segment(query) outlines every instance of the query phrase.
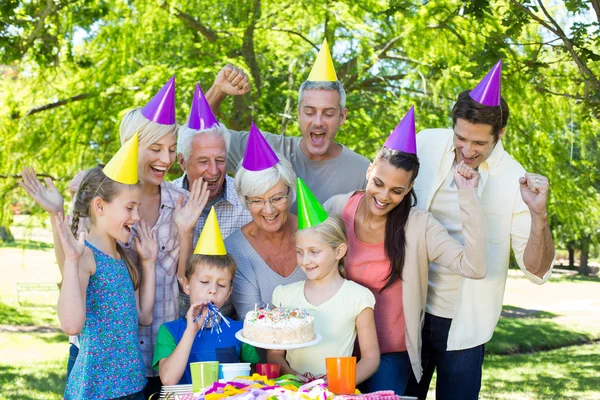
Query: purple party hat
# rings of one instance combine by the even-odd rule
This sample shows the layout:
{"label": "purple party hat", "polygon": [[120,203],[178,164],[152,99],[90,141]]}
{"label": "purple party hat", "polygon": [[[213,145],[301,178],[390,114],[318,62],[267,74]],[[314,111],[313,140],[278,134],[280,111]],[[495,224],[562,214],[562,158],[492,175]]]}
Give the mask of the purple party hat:
{"label": "purple party hat", "polygon": [[415,121],[414,104],[406,114],[401,121],[387,139],[384,146],[390,149],[395,150],[402,151],[407,153],[416,154],[416,134]]}
{"label": "purple party hat", "polygon": [[251,171],[261,171],[273,167],[280,161],[266,140],[253,122],[250,130],[242,164],[245,169]]}
{"label": "purple party hat", "polygon": [[209,129],[218,124],[217,120],[209,105],[203,92],[198,84],[196,84],[195,92],[193,98],[187,125],[190,129],[201,130]]}
{"label": "purple party hat", "polygon": [[502,60],[501,58],[480,82],[469,94],[472,99],[477,102],[486,106],[500,106]]}
{"label": "purple party hat", "polygon": [[171,125],[176,123],[175,116],[175,76],[172,76],[169,80],[151,100],[141,110],[142,114],[148,119],[159,124],[166,125]]}

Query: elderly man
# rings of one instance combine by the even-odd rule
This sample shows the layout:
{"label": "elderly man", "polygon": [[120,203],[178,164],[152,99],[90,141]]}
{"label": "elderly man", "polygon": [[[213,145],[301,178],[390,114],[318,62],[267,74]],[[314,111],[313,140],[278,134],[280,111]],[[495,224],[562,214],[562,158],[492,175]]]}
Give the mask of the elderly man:
{"label": "elderly man", "polygon": [[223,125],[218,123],[206,101],[204,96],[198,88],[194,97],[194,101],[204,105],[199,107],[202,115],[198,116],[201,125],[190,126],[190,120],[179,128],[177,144],[177,160],[184,173],[180,178],[176,179],[172,183],[189,191],[192,183],[200,177],[206,182],[209,193],[208,201],[202,212],[197,224],[192,243],[196,243],[210,209],[214,205],[223,238],[247,223],[251,220],[250,213],[241,203],[236,193],[233,178],[227,175],[226,167],[230,137],[230,133]]}
{"label": "elderly man", "polygon": [[[230,133],[223,125],[218,123],[198,85],[194,96],[189,118],[187,124],[181,126],[178,133],[177,148],[177,160],[185,174],[171,183],[190,191],[194,182],[201,178],[206,184],[209,192],[207,201],[199,217],[191,238],[181,248],[180,257],[184,257],[192,252],[193,247],[197,242],[210,210],[214,206],[223,239],[252,220],[251,215],[241,202],[237,195],[234,184],[234,179],[226,174],[227,153],[230,140]],[[180,315],[184,316],[189,308],[189,296],[180,291]],[[224,315],[234,317],[234,311],[229,300],[223,308]],[[235,88],[231,85],[230,92],[235,92]]]}
{"label": "elderly man", "polygon": [[500,96],[500,77],[501,63],[498,63],[475,89],[461,93],[453,109],[453,129],[430,129],[417,134],[417,144],[420,161],[420,172],[414,186],[419,202],[417,206],[427,210],[459,241],[463,241],[456,186],[452,176],[453,166],[462,161],[481,174],[478,191],[487,221],[487,251],[488,269],[487,276],[481,280],[464,279],[449,270],[430,263],[427,301],[422,334],[422,379],[418,384],[413,375],[405,394],[425,399],[433,372],[437,369],[436,399],[477,399],[481,385],[485,343],[490,341],[501,312],[511,247],[520,268],[528,279],[538,285],[544,283],[551,274],[554,256],[553,240],[548,224],[546,206],[549,186],[547,178],[538,174],[526,173],[523,167],[504,150],[502,143],[509,115],[508,105]]}
{"label": "elderly man", "polygon": [[[341,83],[337,80],[326,41],[322,46],[308,79],[300,87],[298,95],[298,120],[302,136],[285,136],[268,133],[264,134],[267,141],[273,149],[290,161],[297,176],[301,177],[311,189],[319,201],[323,202],[334,195],[362,189],[366,186],[366,173],[369,163],[367,159],[335,141],[338,130],[345,122],[348,111],[346,107],[346,93]],[[231,85],[239,83],[244,75],[239,69],[234,70],[228,65],[219,74],[212,87],[207,93],[207,98],[214,110],[220,105]],[[241,132],[231,131],[231,142],[228,155],[228,168],[231,172],[236,170],[244,154],[249,132]]]}

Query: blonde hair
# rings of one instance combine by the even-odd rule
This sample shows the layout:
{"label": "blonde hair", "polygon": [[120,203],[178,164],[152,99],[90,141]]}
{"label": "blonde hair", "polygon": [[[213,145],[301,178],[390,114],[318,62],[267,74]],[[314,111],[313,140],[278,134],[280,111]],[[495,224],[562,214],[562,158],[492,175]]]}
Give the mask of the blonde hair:
{"label": "blonde hair", "polygon": [[[336,215],[330,215],[326,220],[319,224],[309,228],[303,229],[302,232],[306,232],[309,231],[317,235],[318,239],[335,250],[342,244],[347,244],[347,237],[345,225],[340,217]],[[345,261],[347,253],[338,261],[338,268],[340,275],[344,278],[346,277],[345,270]]]}
{"label": "blonde hair", "polygon": [[121,121],[120,128],[120,140],[122,144],[129,140],[137,131],[139,135],[139,144],[151,144],[156,142],[169,135],[176,134],[180,124],[176,123],[169,125],[165,125],[157,123],[146,118],[142,113],[140,108],[136,108],[127,112]]}
{"label": "blonde hair", "polygon": [[[94,198],[99,197],[104,201],[109,203],[125,188],[130,188],[140,184],[132,185],[127,185],[119,183],[107,177],[104,173],[101,166],[97,166],[86,173],[76,195],[76,199],[73,208],[73,214],[71,224],[71,230],[74,236],[77,238],[80,218],[89,218],[91,223],[94,224],[94,216],[90,211],[90,204]],[[125,263],[135,290],[139,285],[139,273],[134,263],[127,255],[121,246],[117,241],[117,250],[122,259]]]}
{"label": "blonde hair", "polygon": [[227,269],[231,274],[232,283],[237,270],[237,264],[233,256],[228,253],[225,255],[215,255],[193,254],[189,256],[186,262],[185,274],[185,278],[189,281],[193,274],[195,273],[198,266],[206,266],[210,268]]}

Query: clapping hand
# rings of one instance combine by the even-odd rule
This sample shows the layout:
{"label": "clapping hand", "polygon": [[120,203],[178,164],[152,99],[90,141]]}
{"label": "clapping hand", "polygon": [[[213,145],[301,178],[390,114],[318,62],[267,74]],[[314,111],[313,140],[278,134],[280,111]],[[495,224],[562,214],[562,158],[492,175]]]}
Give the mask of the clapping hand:
{"label": "clapping hand", "polygon": [[183,204],[183,196],[180,196],[177,202],[174,219],[179,232],[187,233],[191,233],[196,225],[199,218],[208,200],[210,192],[208,189],[208,183],[201,178],[199,178],[192,183],[190,195],[184,207]]}
{"label": "clapping hand", "polygon": [[454,180],[458,189],[469,188],[477,188],[479,183],[480,175],[477,171],[472,168],[468,166],[462,161],[455,167],[454,174]]}
{"label": "clapping hand", "polygon": [[18,183],[27,193],[37,203],[46,211],[52,215],[56,215],[63,212],[64,208],[64,199],[49,177],[45,179],[46,187],[41,183],[32,167],[24,167],[21,174],[22,178]]}
{"label": "clapping hand", "polygon": [[142,262],[142,267],[148,263],[155,263],[158,253],[158,245],[156,239],[156,231],[152,231],[148,225],[142,220],[140,220],[137,225],[137,230],[138,236],[134,238],[135,248]]}
{"label": "clapping hand", "polygon": [[85,250],[85,243],[86,233],[82,231],[79,235],[78,239],[75,238],[70,229],[66,220],[61,212],[55,216],[58,234],[64,253],[66,260],[77,262],[83,254]]}

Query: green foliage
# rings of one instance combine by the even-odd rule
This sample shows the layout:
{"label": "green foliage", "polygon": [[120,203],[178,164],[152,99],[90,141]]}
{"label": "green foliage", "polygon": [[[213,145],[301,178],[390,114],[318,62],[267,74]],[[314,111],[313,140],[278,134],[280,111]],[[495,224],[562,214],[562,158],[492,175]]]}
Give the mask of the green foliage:
{"label": "green foliage", "polygon": [[[504,60],[503,93],[512,110],[504,146],[527,170],[547,175],[551,183],[549,219],[560,245],[584,239],[598,242],[600,221],[599,191],[600,73],[600,23],[586,2],[579,0],[553,3],[552,9],[541,9],[538,3],[512,0],[490,0],[410,2],[401,0],[331,0],[321,3],[282,0],[164,1],[160,0],[28,1],[12,0],[1,5],[0,50],[4,64],[0,69],[0,226],[10,220],[9,205],[23,198],[13,178],[25,164],[59,179],[56,186],[65,191],[69,177],[77,171],[107,159],[118,147],[118,122],[127,110],[145,104],[172,74],[177,74],[177,113],[180,123],[186,119],[195,81],[207,90],[219,69],[229,61],[247,70],[251,78],[252,93],[241,98],[227,99],[217,116],[232,129],[247,129],[253,119],[263,131],[298,135],[295,104],[297,87],[307,77],[322,39],[328,38],[339,77],[348,92],[349,119],[339,132],[339,141],[370,158],[412,103],[416,105],[418,129],[450,126],[451,108],[458,93],[473,87],[500,57]],[[554,17],[549,26],[544,11]]]}
{"label": "green foliage", "polygon": [[2,324],[19,325],[34,325],[34,320],[31,314],[28,313],[22,309],[18,309],[5,304],[0,302],[0,321],[2,321]]}

